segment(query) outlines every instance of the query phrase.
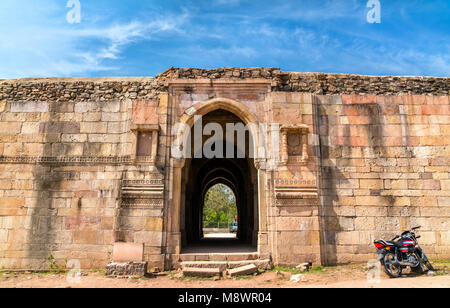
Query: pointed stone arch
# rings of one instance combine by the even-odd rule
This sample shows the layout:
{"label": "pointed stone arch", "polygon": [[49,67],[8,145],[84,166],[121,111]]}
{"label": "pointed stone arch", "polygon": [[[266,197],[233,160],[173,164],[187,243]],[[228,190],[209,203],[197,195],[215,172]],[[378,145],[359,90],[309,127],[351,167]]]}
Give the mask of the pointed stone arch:
{"label": "pointed stone arch", "polygon": [[[259,148],[262,141],[262,137],[259,128],[259,122],[257,116],[253,114],[245,104],[231,99],[221,97],[199,102],[186,109],[175,126],[175,130],[172,134],[176,137],[172,146],[172,150],[177,149],[181,152],[182,150],[182,145],[188,144],[189,133],[195,122],[196,116],[203,116],[217,110],[224,110],[229,112],[241,119],[244,124],[248,128],[250,135],[253,139],[253,152],[256,156],[260,152]],[[181,167],[184,167],[184,159],[177,159],[176,164]],[[255,164],[258,162],[255,158]]]}
{"label": "pointed stone arch", "polygon": [[[258,117],[243,103],[227,98],[220,97],[196,103],[186,109],[176,122],[180,125],[172,127],[172,134],[175,138],[172,143],[172,150],[177,146],[189,144],[189,136],[193,129],[198,116],[206,116],[217,111],[226,111],[239,119],[237,123],[241,123],[248,129],[248,133],[254,141],[250,143],[246,142],[247,151],[251,147],[253,152],[257,155],[263,136],[260,132]],[[171,219],[172,242],[175,246],[175,253],[181,253],[181,247],[196,239],[198,229],[186,231],[188,217],[192,222],[191,226],[197,226],[198,222],[189,218],[199,216],[197,211],[192,211],[193,207],[187,204],[188,200],[184,197],[192,194],[186,192],[186,173],[192,166],[192,160],[186,165],[187,157],[177,158],[172,155],[173,176],[172,189],[173,193]],[[231,186],[240,206],[238,209],[242,218],[240,227],[241,233],[240,239],[256,249],[258,244],[259,218],[258,169],[257,159],[246,157],[248,169],[240,171],[252,181],[241,179],[239,183],[232,181],[224,181]],[[199,196],[205,188],[215,181],[220,182],[218,176],[208,180],[198,192]],[[195,235],[194,239],[189,239],[190,235]],[[244,188],[249,193],[245,195]],[[189,200],[189,204],[196,203]],[[241,186],[239,190],[236,185]],[[233,160],[234,164],[239,163]],[[247,189],[246,185],[252,188]],[[187,213],[188,208],[191,214]]]}
{"label": "pointed stone arch", "polygon": [[250,111],[246,105],[238,101],[226,98],[216,98],[197,103],[191,107],[185,110],[184,114],[181,116],[180,121],[189,125],[192,126],[194,122],[194,115],[205,115],[215,110],[222,109],[230,112],[242,119],[245,124],[254,123],[258,123],[257,117]]}

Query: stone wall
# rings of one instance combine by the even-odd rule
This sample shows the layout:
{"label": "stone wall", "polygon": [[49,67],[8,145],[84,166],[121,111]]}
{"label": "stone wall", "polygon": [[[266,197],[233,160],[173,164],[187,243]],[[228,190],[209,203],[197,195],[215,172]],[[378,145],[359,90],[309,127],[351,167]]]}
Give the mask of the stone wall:
{"label": "stone wall", "polygon": [[[318,162],[317,157],[313,152],[314,148],[309,145],[305,153],[309,157],[304,161],[298,160],[299,157],[291,156],[272,173],[270,189],[273,193],[268,218],[270,239],[276,248],[272,255],[276,264],[289,266],[307,262],[320,263],[320,233],[318,216],[319,212],[318,183]],[[306,143],[310,145],[314,144],[317,133],[314,123],[314,102],[312,94],[300,93],[272,92],[271,98],[272,106],[272,118],[274,122],[293,127],[301,125],[308,129]],[[281,141],[281,146],[288,142]]]}
{"label": "stone wall", "polygon": [[[389,237],[416,224],[423,225],[421,243],[433,258],[450,258],[449,209],[450,78],[398,77],[374,77],[351,75],[309,73],[287,73],[275,68],[227,68],[211,70],[173,68],[154,78],[60,79],[36,79],[0,81],[0,268],[48,269],[50,254],[62,266],[66,260],[79,259],[83,268],[104,268],[111,259],[113,243],[119,241],[145,243],[145,261],[150,261],[150,267],[166,267],[165,253],[177,250],[168,246],[167,229],[171,222],[169,207],[173,206],[171,167],[169,163],[170,126],[195,104],[212,98],[203,80],[209,80],[221,96],[245,103],[262,121],[309,126],[308,145],[308,163],[292,164],[268,174],[260,182],[260,189],[272,194],[260,204],[267,215],[264,227],[267,234],[260,235],[260,240],[278,263],[289,264],[304,261],[322,262],[327,264],[366,260],[373,257],[371,242],[374,237]],[[136,137],[132,127],[158,128],[157,151],[149,161],[135,163]],[[263,98],[227,93],[227,86],[214,86],[214,80],[245,83],[245,91],[259,87],[249,81],[269,80],[268,94],[260,92]],[[203,81],[201,95],[192,95],[192,88],[179,88],[184,105],[171,108],[169,82],[175,80]],[[280,195],[308,194],[312,186],[318,188],[320,199],[282,200],[287,203],[280,207],[275,195],[283,183],[291,183]],[[139,195],[137,190],[149,191],[152,198]],[[136,201],[122,203],[130,193]]]}
{"label": "stone wall", "polygon": [[401,231],[417,225],[423,226],[419,233],[422,237],[419,242],[431,257],[444,259],[450,257],[450,182],[449,178],[450,164],[450,105],[448,96],[403,95],[399,96],[349,95],[337,95],[333,96],[317,96],[315,101],[317,122],[320,133],[320,144],[316,149],[321,162],[321,229],[323,233],[323,257],[326,263],[364,261],[372,257],[372,243],[375,238],[390,239]]}
{"label": "stone wall", "polygon": [[36,102],[32,101],[18,102],[8,100],[1,105],[0,144],[0,267],[30,269],[48,269],[50,255],[63,267],[66,260],[75,259],[80,260],[82,268],[104,268],[111,258],[112,244],[120,239],[134,242],[146,242],[146,259],[154,262],[155,266],[162,267],[161,255],[162,221],[163,212],[162,207],[144,210],[123,208],[120,203],[122,180],[144,180],[154,176],[142,171],[132,164],[131,112],[133,105],[130,99],[119,100],[78,102]]}

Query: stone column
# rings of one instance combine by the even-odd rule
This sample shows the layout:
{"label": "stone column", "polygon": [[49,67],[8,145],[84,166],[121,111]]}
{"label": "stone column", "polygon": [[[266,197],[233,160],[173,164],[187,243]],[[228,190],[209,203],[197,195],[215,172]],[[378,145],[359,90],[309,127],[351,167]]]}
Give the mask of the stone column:
{"label": "stone column", "polygon": [[308,132],[307,130],[303,130],[302,133],[302,162],[307,162],[309,158],[308,151]]}
{"label": "stone column", "polygon": [[184,167],[185,161],[184,159],[172,159],[172,180],[171,187],[172,187],[170,207],[169,211],[168,234],[169,237],[168,242],[168,252],[172,254],[180,254],[181,250],[181,231],[180,222],[181,200],[181,186],[182,168]]}
{"label": "stone column", "polygon": [[271,194],[270,193],[266,184],[266,178],[265,161],[257,160],[259,161],[255,161],[255,166],[257,170],[257,181],[258,210],[258,252],[261,258],[268,258],[270,254],[268,235],[268,210],[271,205],[266,203],[267,198],[267,194]]}
{"label": "stone column", "polygon": [[281,138],[280,143],[281,141],[280,152],[280,166],[286,166],[288,162],[288,140],[287,142],[288,131],[284,129],[281,129],[280,134],[281,134]]}

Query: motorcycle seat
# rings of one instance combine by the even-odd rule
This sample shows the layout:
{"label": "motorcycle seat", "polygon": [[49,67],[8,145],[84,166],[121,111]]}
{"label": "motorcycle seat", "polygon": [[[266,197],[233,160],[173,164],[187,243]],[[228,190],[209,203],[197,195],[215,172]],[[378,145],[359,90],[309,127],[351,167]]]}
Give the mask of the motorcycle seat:
{"label": "motorcycle seat", "polygon": [[403,245],[399,242],[387,241],[386,242],[389,246],[400,247]]}

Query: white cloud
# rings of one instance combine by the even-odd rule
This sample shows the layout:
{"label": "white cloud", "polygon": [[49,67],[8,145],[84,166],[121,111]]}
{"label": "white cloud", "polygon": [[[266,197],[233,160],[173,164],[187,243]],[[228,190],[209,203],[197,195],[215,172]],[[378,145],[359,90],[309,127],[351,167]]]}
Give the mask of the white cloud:
{"label": "white cloud", "polygon": [[[189,17],[186,12],[175,15],[168,15],[150,20],[137,20],[121,23],[110,24],[102,22],[90,24],[88,19],[84,18],[82,23],[70,25],[65,20],[65,6],[61,5],[61,9],[55,8],[52,1],[43,0],[40,6],[33,3],[28,6],[7,0],[0,7],[0,27],[4,30],[0,31],[0,59],[1,63],[0,78],[40,77],[47,76],[59,77],[64,76],[85,75],[101,71],[110,71],[118,68],[114,60],[120,59],[122,53],[128,45],[141,40],[153,40],[166,33],[183,33],[182,25]],[[40,12],[40,16],[32,14],[35,10]],[[47,5],[48,10],[42,9]]]}

